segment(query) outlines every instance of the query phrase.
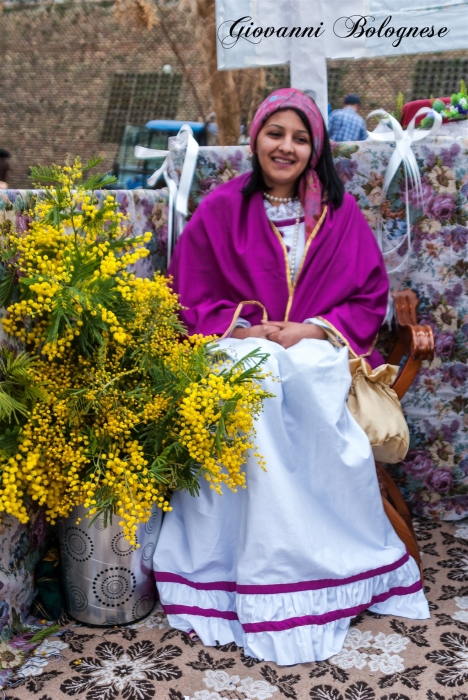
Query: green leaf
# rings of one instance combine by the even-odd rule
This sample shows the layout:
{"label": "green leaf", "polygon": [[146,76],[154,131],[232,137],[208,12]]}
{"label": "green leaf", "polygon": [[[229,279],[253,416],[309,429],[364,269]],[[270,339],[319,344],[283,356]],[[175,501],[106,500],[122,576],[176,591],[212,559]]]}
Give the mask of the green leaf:
{"label": "green leaf", "polygon": [[88,179],[83,183],[82,187],[87,190],[105,189],[108,185],[116,183],[118,181],[116,177],[111,175],[94,175]]}
{"label": "green leaf", "polygon": [[4,347],[0,349],[0,420],[9,420],[13,417],[18,422],[18,415],[26,416],[36,401],[45,398],[45,392],[30,373],[36,360],[24,352],[18,354]]}
{"label": "green leaf", "polygon": [[0,425],[0,452],[8,457],[13,456],[18,451],[18,439],[20,431],[20,425],[16,424],[13,428],[7,427],[7,423],[4,421]]}
{"label": "green leaf", "polygon": [[36,180],[37,182],[56,183],[59,181],[60,171],[57,165],[53,164],[49,166],[44,166],[39,164],[36,166],[30,166],[30,179]]}
{"label": "green leaf", "polygon": [[11,268],[6,271],[2,281],[0,284],[0,307],[6,307],[9,303],[11,299],[14,289],[15,277],[15,268]]}
{"label": "green leaf", "polygon": [[61,629],[60,625],[53,625],[44,628],[38,631],[31,639],[28,643],[35,644],[42,641],[48,637],[53,635],[57,633]]}
{"label": "green leaf", "polygon": [[84,164],[82,168],[83,172],[84,172],[91,169],[95,167],[102,162],[103,159],[102,156],[93,156]]}

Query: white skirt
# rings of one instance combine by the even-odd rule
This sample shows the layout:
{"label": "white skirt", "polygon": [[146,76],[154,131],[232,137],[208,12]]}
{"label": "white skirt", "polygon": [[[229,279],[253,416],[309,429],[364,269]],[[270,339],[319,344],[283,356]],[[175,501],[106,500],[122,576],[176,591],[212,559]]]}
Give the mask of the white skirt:
{"label": "white skirt", "polygon": [[193,498],[186,492],[176,492],[171,502],[173,510],[165,515],[154,557],[154,570],[160,597],[171,627],[188,632],[194,630],[205,645],[225,644],[234,641],[248,655],[284,666],[326,659],[340,652],[352,618],[364,610],[421,620],[430,617],[417,566],[394,531],[383,509],[374,462],[368,438],[347,409],[346,400],[351,382],[347,348],[337,349],[326,341],[305,339],[287,350],[269,341],[252,338],[244,340],[226,339],[218,344],[235,360],[257,347],[271,354],[264,368],[282,381],[265,380],[265,385],[276,397],[265,401],[265,408],[256,425],[258,450],[266,458],[267,472],[262,471],[252,454],[246,462],[247,489],[217,495],[203,479],[199,496]]}

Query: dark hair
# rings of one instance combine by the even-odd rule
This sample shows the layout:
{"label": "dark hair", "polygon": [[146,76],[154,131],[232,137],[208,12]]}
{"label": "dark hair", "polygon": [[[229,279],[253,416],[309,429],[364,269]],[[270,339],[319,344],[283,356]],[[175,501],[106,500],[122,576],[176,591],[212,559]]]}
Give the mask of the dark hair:
{"label": "dark hair", "polygon": [[[324,196],[324,201],[330,204],[335,208],[339,208],[343,202],[344,192],[344,185],[339,177],[334,165],[328,133],[324,124],[324,140],[322,153],[315,168],[323,188]],[[241,191],[245,196],[249,197],[255,192],[259,190],[263,191],[269,189],[264,180],[257,154],[253,154],[252,159],[252,171],[249,179]],[[311,142],[313,153],[314,145],[313,138],[309,122],[301,110],[293,108],[304,124],[308,132]],[[299,178],[296,184],[296,196]]]}
{"label": "dark hair", "polygon": [[353,104],[357,105],[361,103],[359,96],[355,94],[349,94],[345,96],[344,100],[344,104]]}

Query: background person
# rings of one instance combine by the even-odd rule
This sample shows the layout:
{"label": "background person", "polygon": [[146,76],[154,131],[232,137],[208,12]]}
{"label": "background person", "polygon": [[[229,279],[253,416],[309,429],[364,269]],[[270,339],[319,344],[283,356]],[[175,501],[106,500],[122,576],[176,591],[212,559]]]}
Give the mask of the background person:
{"label": "background person", "polygon": [[216,116],[215,112],[210,112],[212,113],[208,114],[205,120],[205,124],[207,133],[207,146],[214,146],[218,145],[218,127],[216,121]]}
{"label": "background person", "polygon": [[328,131],[330,139],[337,142],[366,140],[367,136],[367,131],[365,121],[357,112],[360,102],[358,95],[350,94],[344,98],[344,107],[339,110],[335,110],[330,114],[328,122]]}
{"label": "background person", "polygon": [[240,131],[240,135],[238,140],[238,144],[241,145],[248,145],[249,143],[249,136],[247,133],[246,125],[245,124],[241,124]]}
{"label": "background person", "polygon": [[12,155],[4,149],[0,148],[0,189],[7,189],[8,187],[7,181],[8,177],[9,165],[9,159]]}

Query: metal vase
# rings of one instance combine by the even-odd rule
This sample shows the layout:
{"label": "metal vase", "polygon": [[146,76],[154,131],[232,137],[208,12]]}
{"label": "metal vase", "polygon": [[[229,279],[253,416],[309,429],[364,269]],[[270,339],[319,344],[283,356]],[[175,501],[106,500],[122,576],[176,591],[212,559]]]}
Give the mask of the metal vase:
{"label": "metal vase", "polygon": [[[153,556],[162,523],[162,511],[155,506],[147,523],[139,525],[136,539],[141,547],[137,549],[126,540],[122,528],[118,526],[119,516],[113,516],[111,525],[104,526],[104,519],[102,515],[90,526],[91,519],[86,518],[87,509],[82,506],[75,508],[69,517],[59,521],[59,532],[65,596],[67,612],[78,621],[87,624],[101,626],[111,626],[131,623],[140,620],[151,612],[156,602],[157,596],[153,568]],[[79,517],[80,524],[76,524]]]}

